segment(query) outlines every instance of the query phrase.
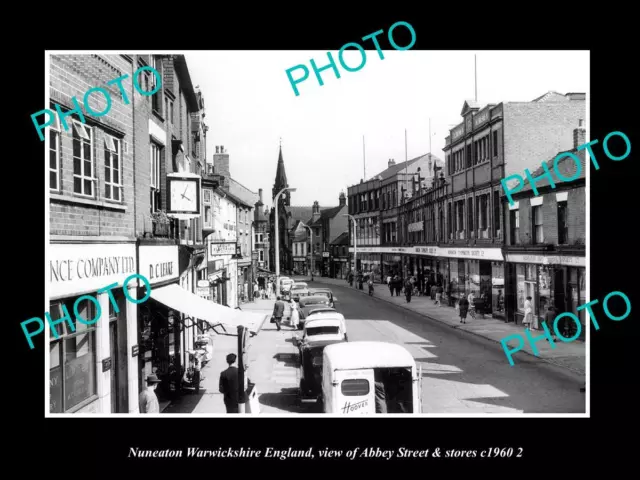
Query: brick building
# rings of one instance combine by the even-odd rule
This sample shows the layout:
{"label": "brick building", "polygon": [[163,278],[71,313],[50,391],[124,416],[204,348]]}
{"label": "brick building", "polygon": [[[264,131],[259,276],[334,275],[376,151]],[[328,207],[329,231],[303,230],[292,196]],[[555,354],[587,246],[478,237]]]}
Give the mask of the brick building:
{"label": "brick building", "polygon": [[474,101],[465,101],[461,114],[463,121],[451,130],[445,141],[446,169],[447,180],[451,185],[451,195],[446,207],[447,249],[434,258],[437,272],[450,279],[450,297],[454,300],[473,292],[476,297],[484,296],[487,307],[494,315],[503,316],[505,312],[499,300],[505,293],[505,267],[502,247],[504,240],[504,223],[501,213],[501,179],[515,173],[522,174],[526,168],[536,168],[541,161],[573,145],[572,131],[586,112],[585,95],[577,93],[561,94],[550,92],[529,102],[507,102],[481,107]]}
{"label": "brick building", "polygon": [[263,190],[259,188],[259,199],[255,206],[254,215],[254,233],[255,231],[254,247],[258,254],[257,265],[257,269],[259,272],[266,273],[271,270],[271,266],[269,260],[269,214],[263,202]]}
{"label": "brick building", "polygon": [[[397,164],[392,158],[388,162],[388,168],[368,179],[348,188],[349,205],[348,212],[355,219],[357,228],[355,237],[357,241],[356,270],[371,274],[374,280],[379,282],[388,275],[395,273],[401,274],[423,268],[419,264],[420,260],[413,255],[413,251],[402,246],[403,242],[400,207],[417,192],[416,181],[422,189],[432,185],[435,174],[444,163],[431,153]],[[349,222],[348,226],[352,243],[353,241],[353,223]],[[353,253],[354,249],[350,247],[348,252]]]}
{"label": "brick building", "polygon": [[[541,323],[550,304],[561,312],[572,312],[585,324],[584,310],[578,312],[576,308],[586,302],[586,263],[585,259],[586,229],[586,177],[585,150],[576,151],[577,147],[586,143],[586,133],[581,120],[579,127],[574,129],[574,149],[558,153],[545,162],[552,175],[555,188],[551,186],[542,165],[530,175],[534,178],[541,178],[535,182],[536,193],[528,181],[520,192],[512,195],[514,201],[511,205],[505,198],[503,205],[505,223],[507,235],[504,248],[506,264],[506,293],[504,304],[508,320],[521,323],[524,316],[524,300],[531,295],[534,314]],[[558,177],[554,169],[555,158],[562,155],[557,164]],[[586,328],[582,328],[581,337],[585,335]],[[573,180],[565,181],[562,177]]]}
{"label": "brick building", "polygon": [[[122,288],[112,290],[119,312],[115,311],[107,292],[97,293],[101,289],[116,282],[121,287],[128,276],[137,273],[134,194],[134,101],[142,96],[134,89],[131,78],[137,66],[128,56],[91,54],[87,55],[51,55],[49,65],[51,110],[57,112],[54,124],[48,128],[46,140],[49,159],[49,271],[48,279],[49,313],[52,320],[67,319],[57,325],[58,339],[46,331],[49,338],[50,413],[98,413],[138,411],[138,381],[137,362],[131,356],[131,346],[137,344],[137,307],[126,300]],[[84,103],[85,92],[97,86],[104,88],[110,96],[111,107],[106,115],[94,115],[88,112],[103,113],[108,102],[102,94],[95,93],[87,98],[88,105]],[[100,321],[87,326],[75,319],[74,304],[82,294],[97,298],[98,306],[87,298],[77,303],[78,314],[88,320],[102,317]],[[128,74],[122,85],[128,100],[124,100],[117,86],[106,83]],[[136,280],[128,283],[129,292],[135,292]]]}

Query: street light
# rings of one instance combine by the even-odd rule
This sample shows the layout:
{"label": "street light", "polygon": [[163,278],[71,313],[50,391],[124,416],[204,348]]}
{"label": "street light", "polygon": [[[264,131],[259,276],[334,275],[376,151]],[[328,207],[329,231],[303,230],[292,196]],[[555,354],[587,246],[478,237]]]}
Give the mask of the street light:
{"label": "street light", "polygon": [[[354,217],[352,215],[348,214],[343,214],[344,217],[350,217],[353,222],[353,233],[354,255],[354,274],[357,273],[357,251],[356,230],[356,221]],[[354,285],[357,289],[357,279],[355,279],[354,281]]]}
{"label": "street light", "polygon": [[310,233],[311,246],[310,253],[311,273],[311,281],[315,280],[314,279],[313,272],[314,265],[313,260],[314,260],[313,255],[313,233],[311,227],[310,227],[305,224],[301,222],[300,223],[303,228],[308,228]]}
{"label": "street light", "polygon": [[280,269],[279,246],[279,228],[278,205],[278,200],[281,194],[286,191],[294,192],[298,189],[286,187],[281,190],[278,193],[274,198],[275,212],[275,244],[276,276],[276,296],[278,296],[279,284]]}

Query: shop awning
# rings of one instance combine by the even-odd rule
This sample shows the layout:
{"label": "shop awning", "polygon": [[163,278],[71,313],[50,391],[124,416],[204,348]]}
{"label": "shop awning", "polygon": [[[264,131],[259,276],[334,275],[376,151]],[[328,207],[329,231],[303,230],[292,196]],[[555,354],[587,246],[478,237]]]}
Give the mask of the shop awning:
{"label": "shop awning", "polygon": [[173,284],[151,290],[151,298],[172,309],[177,310],[186,315],[195,319],[203,320],[212,326],[221,325],[225,328],[215,328],[216,332],[231,335],[237,335],[237,327],[243,324],[252,334],[257,334],[266,319],[269,315],[248,312],[223,306],[202,298],[182,288],[176,284]]}

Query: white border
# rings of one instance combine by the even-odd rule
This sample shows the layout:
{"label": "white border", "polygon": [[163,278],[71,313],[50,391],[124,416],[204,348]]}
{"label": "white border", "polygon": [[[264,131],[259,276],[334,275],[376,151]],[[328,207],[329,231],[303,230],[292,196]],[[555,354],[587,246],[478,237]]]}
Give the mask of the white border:
{"label": "white border", "polygon": [[[458,413],[454,414],[438,413],[378,415],[361,415],[355,416],[335,414],[272,414],[268,413],[231,415],[233,418],[271,417],[280,418],[355,418],[364,419],[368,418],[383,419],[410,418],[478,418],[490,419],[497,418],[590,418],[590,328],[586,330],[586,365],[585,378],[586,384],[585,413],[542,414],[538,413],[496,413],[472,414]],[[228,418],[230,415],[213,413],[209,414],[179,414],[83,413],[57,413],[53,414],[49,412],[49,383],[50,357],[48,349],[50,337],[49,330],[45,324],[44,339],[45,370],[44,401],[45,418],[212,418]],[[183,54],[193,50],[136,50],[132,51],[96,50],[90,52],[74,50],[45,50],[45,109],[50,106],[50,54],[129,54]],[[47,313],[49,306],[50,290],[48,276],[50,237],[50,215],[49,170],[45,168],[45,292],[45,305],[43,311]],[[586,185],[585,189],[586,201],[586,272],[587,278],[586,295],[590,300],[590,214],[590,162],[586,162]],[[588,86],[586,93],[586,137],[590,142],[590,55],[587,65]],[[48,165],[49,135],[45,136],[45,165]],[[584,53],[591,50],[579,50]],[[437,50],[443,52],[448,50]]]}

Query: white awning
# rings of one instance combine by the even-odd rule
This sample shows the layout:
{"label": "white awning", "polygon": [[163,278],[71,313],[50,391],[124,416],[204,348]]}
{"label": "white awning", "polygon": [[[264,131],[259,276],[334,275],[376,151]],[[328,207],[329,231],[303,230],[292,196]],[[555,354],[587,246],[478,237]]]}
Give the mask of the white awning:
{"label": "white awning", "polygon": [[[208,322],[212,326],[223,324],[226,334],[237,335],[237,327],[243,325],[252,333],[258,333],[268,315],[256,313],[244,312],[238,309],[223,306],[202,298],[182,288],[176,284],[173,284],[151,290],[151,298],[188,316]],[[219,333],[223,330],[219,327],[215,330]]]}

